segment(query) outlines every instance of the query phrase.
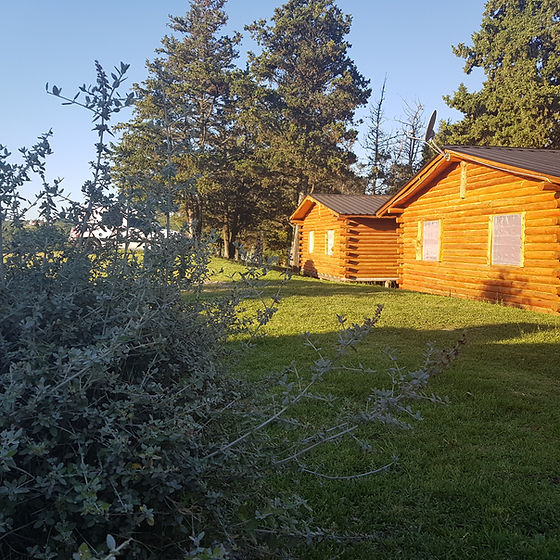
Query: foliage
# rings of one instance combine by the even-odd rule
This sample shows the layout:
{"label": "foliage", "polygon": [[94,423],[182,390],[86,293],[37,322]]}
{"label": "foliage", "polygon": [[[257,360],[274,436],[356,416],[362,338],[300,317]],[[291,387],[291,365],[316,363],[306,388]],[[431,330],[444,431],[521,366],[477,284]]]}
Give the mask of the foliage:
{"label": "foliage", "polygon": [[558,53],[560,46],[560,34],[559,30],[560,10],[557,1],[553,0],[489,0],[484,11],[480,30],[473,34],[473,45],[469,46],[462,43],[453,48],[455,54],[465,60],[464,70],[468,74],[477,68],[483,69],[486,79],[481,90],[476,92],[469,92],[463,83],[452,96],[445,97],[447,104],[463,113],[463,120],[453,124],[443,123],[439,138],[441,143],[466,145],[470,144],[544,148],[560,148],[560,86],[558,79],[560,64]]}
{"label": "foliage", "polygon": [[403,117],[399,119],[400,129],[396,134],[393,149],[394,150],[391,164],[387,171],[385,181],[387,186],[384,193],[390,194],[394,194],[410,180],[420,168],[422,164],[422,148],[423,144],[421,139],[424,132],[424,109],[422,105],[419,101],[409,105],[405,100],[403,108]]}
{"label": "foliage", "polygon": [[255,123],[259,145],[257,157],[266,162],[265,169],[268,177],[283,188],[286,207],[292,208],[314,189],[340,191],[342,186],[357,183],[351,166],[356,160],[351,148],[356,136],[353,120],[356,108],[366,103],[370,93],[367,80],[361,75],[348,54],[349,45],[344,37],[350,32],[351,17],[343,14],[332,0],[290,0],[274,11],[271,26],[264,20],[255,22],[247,28],[262,50],[258,55],[250,53],[249,58],[250,69],[257,82],[265,91],[255,110]]}
{"label": "foliage", "polygon": [[250,132],[239,124],[239,114],[243,109],[245,97],[250,97],[250,83],[245,72],[234,68],[240,36],[237,32],[231,37],[219,33],[228,20],[223,8],[226,0],[194,0],[184,17],[171,17],[170,26],[174,34],[163,38],[161,48],[157,51],[161,56],[148,63],[149,76],[138,88],[134,119],[123,127],[124,133],[115,154],[115,171],[122,179],[124,185],[157,191],[159,185],[165,184],[166,193],[173,205],[173,210],[182,212],[187,218],[190,229],[200,234],[204,227],[219,229],[223,238],[223,255],[233,257],[234,245],[241,233],[254,224],[259,216],[258,197],[262,195],[250,164],[253,145]]}
{"label": "foliage", "polygon": [[[402,418],[417,416],[406,402],[416,399],[440,400],[423,392],[434,363],[409,373],[397,372],[391,388],[372,393],[363,413],[341,407],[334,426],[275,441],[270,430],[299,425],[289,412],[305,401],[329,400],[314,391],[326,377],[341,368],[344,354],[367,336],[380,317],[381,307],[367,320],[349,325],[339,316],[341,329],[334,353],[321,350],[307,337],[317,355],[306,382],[297,366],[266,382],[266,388],[227,373],[225,365],[233,359],[227,339],[258,335],[276,312],[279,294],[265,295],[262,280],[267,270],[257,253],[233,290],[221,298],[206,298],[202,292],[212,241],[195,235],[161,233],[155,218],[160,210],[169,215],[169,206],[148,193],[112,192],[108,159],[112,154],[105,141],[112,115],[132,100],[118,93],[127,65],[117,67],[111,77],[96,63],[97,83],[66,99],[57,85],[46,89],[53,95],[92,112],[98,139],[92,179],[84,185],[85,202],[59,211],[57,201],[67,201],[57,182],[53,187],[46,183],[44,158],[50,151],[46,136],[31,150],[22,150],[24,163],[10,163],[8,151],[1,150],[1,215],[10,235],[0,239],[4,256],[0,290],[0,552],[3,558],[62,558],[110,560],[122,553],[135,558],[227,558],[268,557],[282,546],[272,537],[327,538],[330,531],[315,527],[304,499],[284,493],[277,496],[258,492],[279,466],[290,468],[310,451],[348,435],[361,425],[379,422],[407,427]],[[44,183],[37,200],[41,222],[36,226],[27,225],[19,188],[36,170]],[[113,232],[94,249],[84,242],[99,227]],[[68,217],[78,221],[74,242],[56,222]],[[130,251],[130,241],[142,233],[144,249],[141,254]],[[278,391],[269,387],[276,379]]]}
{"label": "foliage", "polygon": [[396,130],[387,130],[384,122],[385,80],[381,89],[379,98],[371,108],[368,123],[368,129],[364,146],[368,155],[369,185],[368,189],[373,194],[393,194],[408,182],[420,168],[423,162],[422,141],[419,139],[423,136],[424,120],[424,110],[419,100],[413,103],[403,102],[403,116],[396,120],[400,127]]}
{"label": "foliage", "polygon": [[254,22],[248,29],[263,51],[258,55],[250,54],[250,66],[253,74],[260,83],[270,87],[266,112],[259,124],[266,143],[271,169],[280,174],[289,173],[289,181],[294,184],[292,197],[293,203],[314,188],[328,188],[332,181],[330,177],[343,175],[355,158],[350,149],[357,133],[352,127],[355,108],[366,103],[370,93],[367,80],[362,76],[348,55],[349,46],[345,38],[350,29],[351,18],[341,12],[332,0],[290,0],[275,10],[272,18],[273,26],[264,21]]}
{"label": "foliage", "polygon": [[[162,255],[146,253],[142,262],[97,252],[96,257],[65,247],[65,242],[47,227],[34,232],[35,241],[41,239],[43,252],[38,256],[35,243],[7,259],[6,286],[2,294],[2,357],[3,479],[2,516],[4,531],[15,531],[7,545],[37,558],[40,550],[45,554],[76,549],[80,538],[96,546],[107,532],[133,538],[145,547],[185,539],[182,515],[171,505],[183,492],[206,493],[199,483],[200,467],[196,457],[200,449],[201,426],[211,405],[225,401],[227,386],[216,364],[220,347],[215,342],[226,334],[212,313],[203,314],[198,304],[186,304],[179,291],[164,285]],[[204,263],[191,258],[188,264],[183,259],[174,271],[193,280]],[[192,242],[184,247],[166,245],[167,250],[193,255]],[[210,404],[207,391],[214,396]]]}
{"label": "foliage", "polygon": [[[64,193],[44,181],[44,157],[51,152],[45,135],[32,150],[22,150],[24,164],[9,163],[7,151],[2,151],[1,213],[11,236],[3,238],[3,273],[0,279],[0,450],[0,549],[2,558],[67,558],[78,549],[74,557],[91,558],[105,541],[111,558],[124,548],[136,557],[151,557],[159,547],[183,550],[190,534],[179,501],[189,494],[196,503],[208,494],[200,453],[204,423],[210,413],[231,397],[231,388],[220,367],[221,342],[236,318],[216,305],[201,304],[196,298],[184,299],[183,290],[196,294],[205,273],[208,251],[203,240],[185,236],[151,237],[141,258],[121,248],[127,233],[118,229],[129,206],[106,190],[111,181],[106,158],[111,154],[104,140],[111,115],[131,99],[116,94],[127,65],[115,70],[112,83],[98,64],[96,86],[79,88],[84,98],[67,101],[91,109],[99,139],[92,180],[84,184],[85,203],[59,212],[55,203]],[[38,171],[44,185],[34,204],[40,206],[40,226],[30,227],[24,220],[26,208],[17,189],[31,178],[30,171]],[[95,226],[99,207],[106,209],[117,235],[92,254],[82,242],[86,230]],[[69,215],[80,220],[78,242],[72,243],[54,221]],[[49,93],[64,99],[60,88],[53,86]]]}
{"label": "foliage", "polygon": [[356,159],[350,149],[357,133],[352,127],[355,108],[366,102],[369,92],[366,81],[359,73],[347,53],[348,45],[344,38],[350,27],[350,16],[344,16],[331,0],[291,2],[276,10],[271,28],[263,20],[247,27],[262,48],[260,56],[250,55],[249,71],[235,68],[241,35],[219,35],[228,18],[224,10],[225,0],[193,0],[185,17],[171,17],[172,35],[163,38],[158,58],[148,64],[149,76],[139,87],[134,119],[124,127],[124,133],[115,154],[116,171],[127,184],[161,185],[164,171],[172,170],[165,178],[177,211],[185,213],[191,226],[199,233],[204,229],[215,228],[222,234],[222,255],[233,258],[236,241],[242,240],[276,250],[285,249],[289,229],[286,220],[298,198],[315,187],[345,192],[365,188],[350,166]]}

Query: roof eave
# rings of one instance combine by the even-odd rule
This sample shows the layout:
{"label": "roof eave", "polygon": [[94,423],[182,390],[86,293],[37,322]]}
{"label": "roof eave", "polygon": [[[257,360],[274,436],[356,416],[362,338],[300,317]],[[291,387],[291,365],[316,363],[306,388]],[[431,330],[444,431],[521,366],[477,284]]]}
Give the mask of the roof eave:
{"label": "roof eave", "polygon": [[340,217],[343,218],[350,218],[348,219],[355,218],[379,218],[379,216],[377,216],[377,212],[373,212],[375,213],[359,214],[341,214]]}
{"label": "roof eave", "polygon": [[301,223],[304,221],[305,217],[314,204],[319,204],[311,195],[307,195],[302,201],[291,215],[289,219],[290,223]]}
{"label": "roof eave", "polygon": [[431,178],[436,169],[440,166],[441,162],[451,161],[438,154],[420,170],[388,201],[376,212],[376,217],[382,217],[388,214],[395,214],[400,213],[404,210],[398,206],[397,203],[402,203],[424,185],[427,180]]}
{"label": "roof eave", "polygon": [[376,216],[381,217],[388,214],[399,214],[405,210],[401,206],[406,204],[407,200],[422,188],[434,175],[442,163],[450,163],[460,161],[468,161],[513,174],[531,178],[541,181],[541,188],[545,190],[560,191],[560,177],[536,172],[518,167],[500,163],[463,153],[462,151],[445,148],[443,154],[436,156],[427,164],[407,183],[386,203],[377,211]]}

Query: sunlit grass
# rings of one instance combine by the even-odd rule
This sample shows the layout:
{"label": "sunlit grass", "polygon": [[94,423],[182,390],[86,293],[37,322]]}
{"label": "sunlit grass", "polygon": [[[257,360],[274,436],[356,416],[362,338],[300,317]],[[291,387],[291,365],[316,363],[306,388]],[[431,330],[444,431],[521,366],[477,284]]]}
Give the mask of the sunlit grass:
{"label": "sunlit grass", "polygon": [[[327,348],[336,340],[336,314],[344,314],[353,322],[373,313],[377,304],[385,305],[381,321],[353,359],[377,370],[379,375],[329,376],[327,389],[360,406],[383,377],[389,362],[383,350],[388,347],[398,350],[400,362],[411,367],[420,364],[427,342],[440,347],[450,346],[466,331],[467,342],[458,359],[443,375],[431,381],[431,391],[450,397],[450,406],[422,405],[424,420],[409,432],[391,431],[380,439],[383,430],[372,428],[370,434],[376,443],[376,455],[366,454],[355,445],[340,444],[319,452],[311,459],[326,472],[356,473],[395,454],[401,458],[398,465],[385,473],[356,481],[325,481],[293,470],[275,480],[276,489],[298,491],[313,506],[316,523],[339,532],[371,534],[373,540],[340,544],[324,542],[304,548],[303,559],[341,558],[346,559],[404,558],[411,559],[470,558],[491,559],[560,559],[560,317],[497,305],[362,285],[351,285],[294,277],[286,286],[280,308],[266,329],[269,336],[259,340],[239,367],[256,378],[289,365],[294,360],[305,366],[314,356],[303,344],[302,331],[310,331],[321,346]],[[228,275],[243,268],[226,261],[215,261],[215,268],[225,268],[219,284],[206,287],[209,295],[224,290]],[[320,425],[332,412],[318,405],[309,405],[305,411],[311,424]],[[273,291],[281,277],[273,272],[268,290]]]}

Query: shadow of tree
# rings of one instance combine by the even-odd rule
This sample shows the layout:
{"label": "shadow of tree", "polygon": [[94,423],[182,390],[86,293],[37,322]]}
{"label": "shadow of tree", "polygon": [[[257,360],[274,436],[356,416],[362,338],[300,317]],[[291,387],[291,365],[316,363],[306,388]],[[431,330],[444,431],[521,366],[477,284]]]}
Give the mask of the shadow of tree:
{"label": "shadow of tree", "polygon": [[307,259],[303,265],[302,270],[302,274],[309,277],[318,278],[318,271],[313,260],[309,259]]}
{"label": "shadow of tree", "polygon": [[558,311],[560,307],[560,297],[557,293],[553,294],[547,291],[536,292],[534,286],[530,286],[528,277],[524,277],[524,271],[519,271],[511,272],[502,268],[501,270],[491,271],[491,277],[484,280],[482,284],[478,298],[484,301],[489,301],[517,307],[538,308],[543,310]]}
{"label": "shadow of tree", "polygon": [[[525,386],[538,382],[552,381],[551,391],[560,391],[560,366],[557,359],[560,354],[560,331],[557,326],[526,322],[479,325],[465,328],[430,330],[385,326],[376,326],[367,340],[347,355],[350,362],[362,364],[385,375],[386,370],[393,365],[387,353],[388,348],[396,351],[399,363],[404,367],[412,368],[420,366],[429,344],[439,348],[450,348],[466,333],[466,342],[458,358],[449,370],[468,377],[460,385],[468,385],[474,378],[479,382],[483,381],[491,386],[498,386],[507,381]],[[264,336],[256,341],[255,347],[242,363],[253,372],[268,372],[272,367],[277,371],[287,367],[294,361],[305,369],[318,356],[304,344],[303,335]],[[317,347],[331,354],[339,332],[334,330],[310,335]],[[355,393],[366,390],[365,386],[356,385],[350,376],[335,381]],[[446,384],[443,380],[440,385],[445,389]],[[493,374],[500,379],[491,380]]]}

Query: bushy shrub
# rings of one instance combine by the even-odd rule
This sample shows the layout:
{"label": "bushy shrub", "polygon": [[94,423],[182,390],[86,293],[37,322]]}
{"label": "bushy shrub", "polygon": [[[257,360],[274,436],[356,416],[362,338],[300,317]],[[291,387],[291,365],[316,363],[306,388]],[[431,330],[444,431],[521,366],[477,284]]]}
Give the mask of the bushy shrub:
{"label": "bushy shrub", "polygon": [[[186,523],[177,503],[189,494],[194,504],[208,502],[202,459],[208,442],[203,439],[203,428],[213,410],[228,403],[232,390],[219,366],[220,349],[224,341],[226,322],[217,318],[194,298],[187,298],[138,261],[99,252],[94,256],[68,247],[47,226],[31,234],[51,241],[42,251],[8,256],[4,284],[0,292],[0,392],[0,480],[0,527],[3,534],[13,531],[11,538],[0,540],[1,557],[20,556],[64,558],[83,541],[96,545],[104,541],[107,533],[134,539],[130,546],[138,557],[149,557],[148,546],[185,540]],[[174,243],[190,244],[181,251],[192,250],[192,241],[184,239]]]}
{"label": "bushy shrub", "polygon": [[[205,303],[198,295],[211,251],[208,241],[184,235],[161,235],[154,217],[162,207],[147,207],[145,198],[127,196],[110,192],[109,150],[104,139],[111,114],[130,102],[130,97],[120,98],[117,91],[127,67],[122,64],[111,84],[99,64],[97,85],[81,89],[85,97],[84,105],[93,112],[99,138],[93,178],[84,185],[85,202],[60,209],[57,200],[64,199],[58,183],[49,186],[45,179],[45,159],[50,152],[47,134],[31,150],[22,150],[22,163],[11,163],[7,149],[0,149],[0,498],[0,557],[5,558],[68,558],[74,553],[89,558],[106,540],[116,548],[126,540],[127,556],[140,558],[177,556],[191,547],[192,519],[208,516],[216,499],[208,464],[202,458],[212,446],[206,426],[209,416],[228,404],[234,391],[220,364],[226,335],[236,320],[235,302]],[[138,215],[140,205],[145,211],[141,217],[154,225],[143,253],[130,253],[121,215]],[[19,189],[37,173],[44,186],[36,199],[27,205],[39,208],[39,225],[29,225],[25,220],[26,205]],[[85,244],[87,228],[111,226],[116,235],[92,251]],[[78,227],[77,239],[68,240],[68,217]],[[61,97],[59,87],[50,91]]]}

